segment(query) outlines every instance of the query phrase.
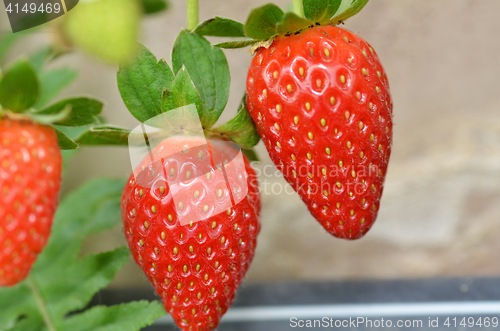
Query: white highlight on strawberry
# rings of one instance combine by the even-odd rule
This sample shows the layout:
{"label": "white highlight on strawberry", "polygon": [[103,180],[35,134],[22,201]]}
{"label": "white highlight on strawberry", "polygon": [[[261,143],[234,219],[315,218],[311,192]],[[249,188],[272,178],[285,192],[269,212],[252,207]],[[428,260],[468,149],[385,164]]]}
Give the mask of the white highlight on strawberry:
{"label": "white highlight on strawberry", "polygon": [[169,185],[168,199],[173,199],[180,225],[191,224],[211,217],[232,208],[248,195],[247,175],[242,152],[238,145],[229,141],[217,140],[207,141],[195,105],[191,104],[167,112],[150,119],[133,129],[129,137],[129,153],[135,179],[138,184],[145,188],[155,189]]}

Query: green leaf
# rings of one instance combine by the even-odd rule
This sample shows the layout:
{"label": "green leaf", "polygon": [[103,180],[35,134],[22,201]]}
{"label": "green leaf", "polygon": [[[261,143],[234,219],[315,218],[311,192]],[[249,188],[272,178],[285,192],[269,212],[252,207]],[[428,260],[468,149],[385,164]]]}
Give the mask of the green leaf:
{"label": "green leaf", "polygon": [[244,28],[243,24],[233,20],[216,16],[216,17],[208,20],[200,24],[193,32],[202,35],[208,36],[231,37],[245,37]]}
{"label": "green leaf", "polygon": [[59,146],[61,150],[70,150],[77,149],[78,145],[72,140],[59,130],[55,128],[53,128],[56,134],[58,141]]}
{"label": "green leaf", "polygon": [[339,8],[339,10],[331,20],[332,22],[337,23],[343,21],[344,21],[360,12],[368,2],[370,0],[350,0],[346,3],[350,3],[347,8],[344,11],[345,5],[343,1],[341,8]]}
{"label": "green leaf", "polygon": [[94,1],[80,1],[77,7],[66,14],[66,19],[63,26],[62,31],[70,43],[107,62],[116,63],[126,63],[132,59],[137,49],[137,40],[139,28],[139,20],[142,12],[139,1],[133,0],[96,0]]}
{"label": "green leaf", "polygon": [[342,0],[303,0],[303,5],[305,17],[313,22],[326,23],[330,20],[340,7]]}
{"label": "green leaf", "polygon": [[184,106],[191,104],[195,104],[199,116],[202,122],[204,122],[203,117],[203,105],[200,96],[185,67],[183,66],[179,71],[176,76],[171,90],[165,90],[162,100],[162,110],[165,112]]}
{"label": "green leaf", "polygon": [[114,179],[102,178],[87,182],[80,188],[66,197],[60,204],[54,219],[54,228],[47,246],[39,257],[34,270],[43,272],[43,277],[50,277],[54,272],[58,272],[58,265],[63,266],[69,264],[77,258],[83,241],[87,236],[107,230],[121,223],[120,201],[125,181]]}
{"label": "green leaf", "polygon": [[[66,197],[59,207],[54,219],[53,231],[47,246],[34,265],[32,273],[35,276],[54,317],[63,316],[71,311],[84,308],[96,291],[104,287],[113,279],[114,275],[124,265],[127,252],[123,247],[114,251],[77,259],[83,241],[87,236],[107,230],[121,223],[120,200],[125,181],[104,178],[91,181]],[[93,287],[92,293],[85,293],[77,287],[89,286]],[[69,295],[64,295],[57,287],[68,287]],[[82,270],[84,266],[94,268],[90,273]],[[118,258],[116,264],[109,259],[113,256]],[[67,277],[77,277],[76,282]],[[85,273],[80,276],[77,275],[78,271]],[[116,270],[110,274],[110,268]],[[70,290],[71,285],[75,288]]]}
{"label": "green leaf", "polygon": [[165,0],[142,0],[141,3],[143,10],[144,14],[151,14],[160,12],[165,10],[168,9],[169,5],[167,1]]}
{"label": "green leaf", "polygon": [[257,8],[252,11],[249,16],[244,27],[245,32],[246,36],[255,39],[261,40],[265,40],[270,38],[278,33],[277,29],[277,25],[282,21],[284,14],[282,10],[277,6],[273,4],[268,4]]}
{"label": "green leaf", "polygon": [[54,122],[54,124],[65,126],[80,126],[97,123],[99,121],[97,117],[101,112],[103,105],[100,101],[93,99],[82,97],[77,98],[71,98],[60,101],[57,103],[46,108],[36,112],[35,115],[49,115],[58,114],[67,108],[71,109],[69,115],[62,120]]}
{"label": "green leaf", "polygon": [[23,319],[19,322],[12,328],[9,328],[8,331],[42,331],[43,326],[42,328],[43,322],[38,318],[29,317]]}
{"label": "green leaf", "polygon": [[59,68],[48,71],[44,70],[39,73],[40,83],[40,94],[39,98],[33,107],[36,109],[40,109],[46,106],[50,102],[66,87],[76,78],[77,74],[75,70],[68,68]]}
{"label": "green leaf", "polygon": [[180,34],[175,42],[172,54],[172,64],[174,72],[178,72],[184,65],[187,70],[194,84],[200,95],[203,105],[203,110],[202,125],[206,128],[210,128],[216,123],[227,103],[229,96],[230,78],[229,67],[225,56],[221,49],[214,47],[202,36],[184,30]]}
{"label": "green leaf", "polygon": [[[88,236],[111,228],[121,223],[120,200],[125,181],[105,178],[91,181],[76,191],[68,195],[61,203],[54,218],[51,235],[48,244],[39,256],[31,271],[29,278],[14,287],[0,288],[0,331],[13,326],[15,330],[45,330],[44,325],[48,319],[59,330],[72,330],[63,327],[65,315],[73,311],[85,308],[94,294],[109,283],[128,260],[129,251],[124,247],[108,252],[78,258],[83,240]],[[22,315],[23,319],[15,326],[16,322]],[[74,314],[68,320],[79,316]]]}
{"label": "green leaf", "polygon": [[128,146],[128,137],[130,133],[130,130],[105,125],[103,126],[98,126],[92,127],[88,129],[83,132],[75,139],[78,144],[83,145],[109,145]]}
{"label": "green leaf", "polygon": [[35,72],[31,64],[25,60],[20,60],[13,65],[5,74],[3,78],[0,82],[0,104],[6,109],[16,112],[21,112],[29,108],[35,104],[39,94],[39,83]]}
{"label": "green leaf", "polygon": [[130,252],[127,247],[122,247],[115,250],[94,255],[87,255],[63,269],[59,270],[57,277],[54,274],[52,278],[38,277],[38,273],[33,276],[44,293],[44,298],[48,303],[48,308],[51,312],[52,318],[61,319],[68,313],[75,310],[84,308],[92,298],[95,293],[108,285],[118,271],[122,269],[130,260]]}
{"label": "green leaf", "polygon": [[85,132],[98,125],[104,125],[105,121],[99,116],[97,118],[98,122],[96,126],[96,124],[92,124],[78,127],[70,127],[54,125],[52,126],[54,127],[62,132],[68,137],[74,141]]}
{"label": "green leaf", "polygon": [[251,39],[247,40],[234,41],[219,43],[213,46],[226,49],[232,49],[243,48],[254,44],[260,41],[258,40]]}
{"label": "green leaf", "polygon": [[353,0],[342,0],[341,4],[337,11],[334,15],[335,16],[339,15],[340,14],[346,10],[352,4]]}
{"label": "green leaf", "polygon": [[134,117],[143,122],[162,113],[161,106],[162,93],[166,89],[170,89],[174,80],[174,76],[166,61],[162,59],[158,62],[153,53],[146,47],[141,44],[139,50],[134,60],[127,66],[121,66],[117,75],[118,87],[125,104]]}
{"label": "green leaf", "polygon": [[151,302],[143,301],[138,301],[109,307],[103,306],[97,306],[90,309],[83,313],[73,317],[68,318],[63,326],[63,330],[80,331],[112,331],[116,330],[125,331],[135,331],[152,324],[154,320],[160,318],[166,314],[164,309],[159,302],[155,301]]}
{"label": "green leaf", "polygon": [[287,12],[284,16],[282,21],[277,25],[277,30],[280,35],[291,34],[295,32],[299,31],[313,24],[313,22],[306,19],[298,16],[291,12]]}
{"label": "green leaf", "polygon": [[[60,131],[69,138],[74,141],[79,137],[85,132],[89,130],[97,124],[88,125],[76,127],[72,127],[53,125],[52,126]],[[77,149],[75,150],[62,150],[61,153],[63,161],[63,172],[62,176],[64,179],[66,173],[67,165],[71,158],[77,154],[81,149]],[[96,116],[98,121],[97,125],[105,125],[105,120],[100,116]]]}
{"label": "green leaf", "polygon": [[243,154],[247,157],[250,162],[259,162],[260,160],[257,154],[254,149],[242,149]]}
{"label": "green leaf", "polygon": [[241,102],[237,115],[232,119],[228,122],[212,130],[212,132],[217,133],[222,133],[228,136],[231,140],[239,145],[244,148],[251,148],[259,142],[260,138],[254,123],[250,116],[250,115],[246,106],[246,95]]}
{"label": "green leaf", "polygon": [[40,123],[49,125],[52,124],[66,120],[69,116],[71,112],[71,105],[70,107],[69,105],[65,107],[60,111],[56,113],[50,114],[39,114],[32,112],[29,113],[29,116],[37,122]]}
{"label": "green leaf", "polygon": [[14,324],[17,318],[28,312],[36,313],[37,307],[29,287],[25,281],[15,286],[11,287],[0,288],[0,330],[4,330],[8,326]]}

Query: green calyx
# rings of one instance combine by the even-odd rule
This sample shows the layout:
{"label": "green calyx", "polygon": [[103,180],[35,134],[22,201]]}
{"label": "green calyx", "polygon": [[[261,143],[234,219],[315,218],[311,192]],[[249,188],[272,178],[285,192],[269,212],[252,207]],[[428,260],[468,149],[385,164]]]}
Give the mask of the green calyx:
{"label": "green calyx", "polygon": [[[233,36],[243,36],[243,27],[233,21],[221,18],[215,18],[200,25],[192,31],[185,30],[180,33],[173,47],[172,54],[172,70],[163,59],[158,60],[147,47],[140,45],[136,58],[130,64],[121,67],[117,75],[118,85],[123,101],[129,110],[139,121],[144,122],[161,114],[169,112],[184,106],[195,105],[202,126],[207,138],[228,140],[232,140],[243,148],[249,149],[256,145],[260,138],[243,100],[236,115],[227,123],[214,128],[226,106],[229,98],[230,77],[229,68],[225,55],[220,48],[212,46],[201,34],[218,35],[218,26],[224,26],[226,31]],[[100,132],[94,132],[101,137],[112,133]],[[80,142],[85,144],[90,143],[82,135]]]}
{"label": "green calyx", "polygon": [[209,135],[216,136],[225,136],[242,147],[248,149],[253,147],[260,141],[260,137],[251,118],[246,105],[246,94],[241,102],[237,113],[235,117],[226,123],[216,128],[205,130]]}
{"label": "green calyx", "polygon": [[[215,46],[222,48],[240,48],[253,45],[264,41],[271,40],[279,36],[286,36],[300,33],[306,29],[319,25],[336,25],[357,14],[367,4],[369,0],[294,0],[294,12],[285,12],[277,6],[273,4],[268,4],[254,9],[249,15],[245,24],[240,23],[220,17],[201,23],[193,32],[203,35],[226,37],[248,37],[249,39],[219,43]],[[244,31],[243,35],[237,32]]]}

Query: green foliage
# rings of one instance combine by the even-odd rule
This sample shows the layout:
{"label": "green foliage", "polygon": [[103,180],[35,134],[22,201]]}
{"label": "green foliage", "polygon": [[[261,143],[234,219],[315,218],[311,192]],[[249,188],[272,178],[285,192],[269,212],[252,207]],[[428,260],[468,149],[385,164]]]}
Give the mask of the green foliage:
{"label": "green foliage", "polygon": [[230,19],[220,17],[216,16],[215,18],[207,20],[199,25],[193,32],[202,35],[207,36],[230,37],[245,37],[244,28],[243,24]]}
{"label": "green foliage", "polygon": [[[81,146],[97,146],[101,145],[126,146],[128,145],[128,137],[131,131],[129,130],[104,124],[104,120],[97,116],[98,122],[94,124],[76,127],[68,127],[56,125],[52,125],[59,137],[60,148],[67,147],[62,150],[63,162],[63,166],[77,151],[75,149]],[[63,145],[65,144],[70,144],[67,146]]]}
{"label": "green foliage", "polygon": [[324,23],[328,23],[329,21],[338,10],[343,0],[303,0],[304,15],[308,19],[314,22]]}
{"label": "green foliage", "polygon": [[278,35],[286,35],[298,32],[315,23],[307,19],[300,17],[294,13],[290,12],[284,13],[280,8],[273,4],[268,4],[252,10],[244,26],[244,31],[246,36],[253,39],[247,40],[233,41],[216,44],[216,46],[222,48],[240,48],[256,44],[260,41],[269,40]]}
{"label": "green foliage", "polygon": [[294,13],[290,12],[286,12],[281,21],[277,26],[277,30],[278,34],[282,35],[291,34],[295,32],[299,31],[305,27],[309,26],[313,24],[313,22],[306,19],[298,16]]}
{"label": "green foliage", "polygon": [[172,54],[172,65],[175,73],[177,72],[184,66],[187,70],[194,84],[200,95],[203,105],[203,115],[201,118],[203,127],[210,128],[216,123],[227,103],[229,96],[230,78],[229,67],[225,56],[221,49],[212,46],[203,36],[185,30],[180,33],[175,43]]}
{"label": "green foliage", "polygon": [[139,330],[145,326],[149,325],[153,320],[158,318],[165,314],[164,309],[159,302],[138,301],[125,304],[117,305],[109,307],[105,306],[99,306],[92,308],[81,314],[67,319],[64,325],[64,330],[79,331],[112,331],[116,330],[123,331],[134,331]]}
{"label": "green foliage", "polygon": [[165,0],[142,0],[141,2],[142,8],[145,14],[152,14],[160,12],[165,10],[169,8],[169,3]]}
{"label": "green foliage", "polygon": [[128,146],[128,137],[130,133],[130,130],[116,127],[108,125],[104,125],[100,126],[94,126],[86,129],[76,136],[75,141],[82,145],[107,145]]}
{"label": "green foliage", "polygon": [[239,107],[237,115],[232,119],[228,122],[210,131],[217,133],[222,133],[228,136],[231,140],[239,145],[244,148],[252,148],[259,142],[260,138],[254,123],[249,114],[246,104],[246,95],[242,100]]}
{"label": "green foliage", "polygon": [[199,117],[203,122],[203,105],[200,96],[185,67],[183,66],[178,72],[176,76],[171,89],[164,92],[162,100],[162,110],[165,112],[184,106],[191,104],[195,104]]}
{"label": "green foliage", "polygon": [[[17,62],[7,71],[6,75],[0,82],[0,102],[5,109],[12,111],[23,112],[39,123],[57,125],[54,129],[58,139],[59,145],[62,150],[72,150],[78,148],[78,144],[64,133],[63,126],[84,126],[101,124],[98,118],[103,106],[102,102],[97,100],[83,97],[66,99],[49,106],[45,106],[55,97],[76,77],[76,72],[68,68],[45,69],[45,64],[59,56],[51,47],[45,47],[31,55],[28,60],[21,60]],[[87,131],[86,140],[92,140],[93,131],[88,126],[81,131]]]}
{"label": "green foliage", "polygon": [[[51,47],[45,47],[30,56],[29,60],[21,60],[17,62],[7,71],[6,75],[0,82],[0,102],[5,109],[17,112],[23,112],[39,123],[63,126],[85,126],[91,124],[100,124],[97,117],[101,112],[103,104],[97,100],[83,97],[66,99],[49,106],[45,106],[55,97],[76,77],[76,72],[68,68],[45,69],[45,64],[58,56]],[[61,150],[72,150],[78,148],[78,144],[62,132],[60,128],[54,127]]]}
{"label": "green foliage", "polygon": [[40,114],[32,112],[28,115],[37,122],[40,123],[48,125],[58,122],[62,122],[67,120],[70,116],[71,112],[71,107],[72,106],[68,105],[65,107],[63,107],[63,109],[55,113],[51,114]]}
{"label": "green foliage", "polygon": [[109,307],[97,306],[81,313],[69,314],[85,308],[95,293],[109,284],[119,270],[130,260],[128,250],[124,247],[108,252],[78,258],[82,243],[87,236],[107,230],[120,223],[120,199],[125,180],[100,179],[89,182],[75,192],[66,197],[59,207],[54,219],[53,228],[48,244],[35,263],[27,280],[13,287],[0,288],[0,330],[45,330],[44,326],[49,325],[58,330],[138,330],[166,313],[158,302],[137,302]]}
{"label": "green foliage", "polygon": [[35,71],[30,63],[26,60],[20,60],[13,65],[5,74],[5,75],[0,82],[0,103],[3,107],[14,112],[21,112],[31,107],[37,100],[39,92],[39,83]]}
{"label": "green foliage", "polygon": [[56,128],[53,127],[54,130],[56,134],[60,150],[73,150],[78,148],[78,144],[68,137],[62,132]]}
{"label": "green foliage", "polygon": [[82,97],[78,98],[71,98],[60,101],[46,108],[36,112],[35,115],[52,115],[61,113],[66,108],[70,110],[68,116],[61,120],[56,120],[51,123],[64,126],[79,126],[98,123],[98,119],[97,117],[101,112],[103,105],[100,101],[93,99]]}
{"label": "green foliage", "polygon": [[[216,46],[222,48],[241,48],[252,45],[255,47],[260,41],[269,41],[279,35],[284,36],[302,32],[305,29],[317,23],[322,24],[337,24],[358,13],[367,4],[369,0],[303,0],[303,5],[304,17],[299,16],[295,13],[291,12],[284,13],[279,7],[273,4],[269,4],[256,8],[251,11],[244,26],[244,31],[246,36],[253,39],[248,40],[230,41],[217,44]],[[202,23],[195,31],[203,31],[203,26],[212,24],[213,19]],[[214,28],[222,37],[223,32],[223,28],[219,29]],[[269,44],[264,44],[258,47],[268,47]],[[228,37],[233,36],[229,34],[223,35]],[[236,27],[237,22],[233,22],[233,23]],[[215,27],[218,24],[213,23]]]}
{"label": "green foliage", "polygon": [[125,63],[131,60],[136,52],[137,46],[136,42],[139,28],[139,20],[142,12],[139,1],[133,0],[96,0],[94,1],[80,1],[79,5],[73,10],[66,14],[66,19],[62,27],[62,31],[65,35],[67,40],[72,44],[95,56],[99,57],[105,61],[115,63]]}
{"label": "green foliage", "polygon": [[143,122],[162,113],[161,102],[163,91],[171,88],[174,79],[174,75],[165,60],[157,61],[155,55],[146,47],[141,44],[134,60],[128,66],[121,66],[117,75],[118,87],[124,102],[132,115],[142,122]]}
{"label": "green foliage", "polygon": [[282,20],[284,15],[283,11],[277,6],[273,4],[268,4],[252,10],[246,22],[244,29],[247,36],[254,39],[263,40],[270,38],[278,33],[277,26]]}
{"label": "green foliage", "polygon": [[229,49],[233,49],[242,48],[256,44],[256,43],[260,41],[252,39],[251,39],[248,40],[232,41],[220,43],[216,44],[215,46],[220,48]]}
{"label": "green foliage", "polygon": [[[330,20],[335,23],[343,21],[355,15],[361,11],[368,2],[370,0],[343,0],[343,2],[337,13],[336,12],[335,16]],[[344,2],[348,2],[345,5]],[[347,8],[344,10],[345,6]]]}

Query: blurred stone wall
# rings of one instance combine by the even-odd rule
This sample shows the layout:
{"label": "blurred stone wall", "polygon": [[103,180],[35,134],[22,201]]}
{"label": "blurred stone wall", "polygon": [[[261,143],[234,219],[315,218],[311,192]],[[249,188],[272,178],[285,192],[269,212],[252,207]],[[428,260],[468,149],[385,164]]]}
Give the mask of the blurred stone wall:
{"label": "blurred stone wall", "polygon": [[[247,278],[247,282],[289,279],[338,279],[422,277],[449,275],[500,275],[500,267],[494,257],[500,249],[500,148],[500,39],[497,34],[500,29],[500,0],[447,0],[433,1],[411,0],[372,0],[360,14],[346,22],[345,27],[367,39],[379,54],[389,77],[395,108],[394,147],[378,220],[369,234],[361,240],[349,242],[333,238],[314,220],[296,195],[271,193],[272,183],[286,183],[267,168],[267,176],[261,176],[261,183],[268,188],[263,197],[262,230],[256,255]],[[106,101],[105,115],[111,123],[131,128],[138,124],[122,103],[116,85],[116,68],[99,62],[82,54],[74,54],[63,58],[54,65],[68,65],[80,71],[79,77],[63,95],[91,95]],[[64,188],[65,192],[96,176],[126,177],[131,171],[126,148],[85,148],[71,161]],[[159,57],[165,57],[170,64],[169,52],[177,34],[185,25],[184,1],[173,0],[171,11],[144,19],[141,40]],[[206,19],[218,15],[244,21],[251,8],[268,2],[268,0],[201,0],[201,18]],[[220,122],[227,120],[235,111],[244,89],[246,71],[252,58],[245,50],[226,51],[232,74],[231,97],[228,106],[230,110]],[[90,238],[84,247],[87,252],[95,252],[124,244],[121,228]],[[113,286],[149,286],[140,270],[132,262],[117,277]],[[18,44],[10,56],[18,56],[51,38],[50,32],[40,33]],[[263,162],[259,167],[272,164],[260,143],[257,149]],[[274,1],[282,7],[287,6],[288,0]]]}

